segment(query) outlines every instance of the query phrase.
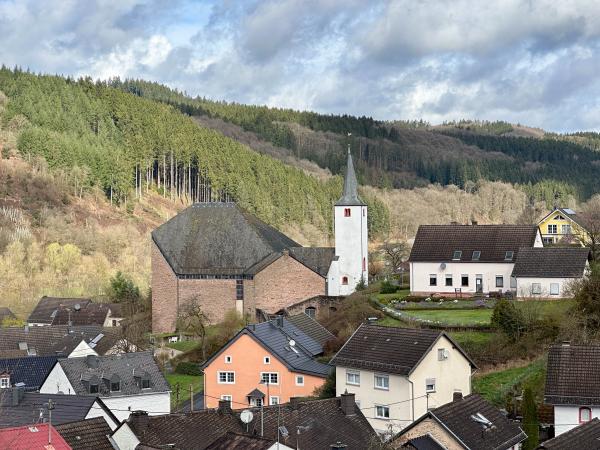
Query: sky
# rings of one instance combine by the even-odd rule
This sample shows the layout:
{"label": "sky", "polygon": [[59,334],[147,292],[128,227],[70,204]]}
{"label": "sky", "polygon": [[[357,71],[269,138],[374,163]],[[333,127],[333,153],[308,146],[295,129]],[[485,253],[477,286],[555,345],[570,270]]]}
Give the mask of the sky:
{"label": "sky", "polygon": [[201,1],[179,0],[84,0],[0,0],[0,63],[37,72],[75,76],[139,78],[160,82],[188,93],[213,99],[317,111],[323,113],[365,115],[384,120],[424,119],[432,123],[464,119],[504,120],[559,132],[600,129],[600,2],[596,0],[500,0],[496,1],[434,0],[278,0]]}

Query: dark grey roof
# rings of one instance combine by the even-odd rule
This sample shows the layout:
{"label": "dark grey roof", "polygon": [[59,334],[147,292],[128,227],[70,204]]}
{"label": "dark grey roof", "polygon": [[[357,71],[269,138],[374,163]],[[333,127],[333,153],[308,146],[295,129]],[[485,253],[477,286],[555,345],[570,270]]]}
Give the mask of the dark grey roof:
{"label": "dark grey roof", "polygon": [[590,252],[589,248],[571,247],[545,247],[541,248],[524,248],[520,249],[513,269],[512,276],[517,277],[562,278],[578,278],[583,277]]}
{"label": "dark grey roof", "polygon": [[403,448],[418,450],[445,450],[445,448],[429,435],[424,435],[412,439],[407,442],[403,445]]}
{"label": "dark grey roof", "polygon": [[554,345],[549,349],[544,399],[546,403],[554,405],[600,405],[600,346],[594,345]]}
{"label": "dark grey roof", "polygon": [[[73,450],[112,450],[114,449],[108,437],[113,432],[103,417],[95,417],[95,418],[59,425],[55,427],[61,435]],[[54,411],[53,413],[53,425],[54,423]]]}
{"label": "dark grey roof", "polygon": [[292,257],[323,277],[327,276],[331,263],[335,257],[335,248],[323,247],[294,247],[289,249],[289,253]]}
{"label": "dark grey roof", "polygon": [[[471,394],[461,399],[446,404],[428,412],[397,434],[396,438],[405,434],[426,418],[431,418],[440,424],[457,440],[468,450],[505,450],[525,440],[527,436],[518,425],[510,421],[494,406],[477,394]],[[486,427],[472,418],[480,414],[486,419],[493,425]]]}
{"label": "dark grey roof", "polygon": [[[90,381],[95,377],[99,382],[99,396],[104,397],[142,394],[150,392],[167,392],[171,389],[154,359],[151,351],[111,355],[60,359],[59,362],[77,395],[98,395],[89,393]],[[121,385],[119,392],[110,393],[110,379],[114,376],[118,376]],[[141,389],[141,378],[146,373],[150,381],[150,389]]]}
{"label": "dark grey roof", "polygon": [[192,274],[214,274],[227,275],[246,274],[249,269],[275,253],[300,245],[277,230],[233,203],[197,203],[184,210],[152,232],[153,240],[175,273],[179,275]]}
{"label": "dark grey roof", "polygon": [[12,311],[7,307],[0,307],[0,326],[4,320],[5,318],[15,319],[16,317]]}
{"label": "dark grey roof", "polygon": [[258,389],[256,388],[246,395],[246,397],[250,398],[259,399],[265,398],[265,394],[261,391]]}
{"label": "dark grey roof", "polygon": [[317,342],[322,346],[331,339],[335,338],[335,336],[313,318],[304,313],[300,313],[286,318],[291,323]]}
{"label": "dark grey roof", "polygon": [[52,326],[61,325],[68,325],[70,320],[72,325],[76,326],[87,325],[95,325],[102,326],[111,310],[109,304],[103,303],[94,303],[90,302],[85,304],[78,310],[73,310],[69,311],[66,307],[60,307],[57,309],[51,324]]}
{"label": "dark grey roof", "polygon": [[8,372],[10,375],[10,381],[12,386],[20,383],[24,383],[24,389],[28,391],[38,390],[42,385],[58,358],[51,356],[33,357],[27,357],[4,359],[0,360],[0,373]]}
{"label": "dark grey roof", "polygon": [[344,187],[342,197],[336,202],[335,206],[364,206],[365,204],[358,195],[358,184],[354,168],[352,157],[349,148],[348,150],[347,157],[346,174],[344,180]]}
{"label": "dark grey roof", "polygon": [[84,340],[93,347],[98,354],[103,354],[115,345],[119,338],[115,329],[98,326],[33,326],[17,328],[18,327],[0,328],[0,357],[10,358],[32,354],[39,356],[67,356]]}
{"label": "dark grey roof", "polygon": [[[454,260],[454,251],[462,251],[459,262],[514,262],[521,248],[528,247],[533,247],[538,230],[537,226],[531,225],[420,225],[408,260],[412,262],[450,262]],[[513,258],[509,260],[504,259],[508,251],[513,252]],[[473,260],[473,251],[480,251],[479,259]]]}
{"label": "dark grey roof", "polygon": [[251,436],[238,433],[228,432],[206,448],[208,450],[268,450],[277,442],[272,439],[267,439],[256,436]]}
{"label": "dark grey roof", "polygon": [[371,370],[377,370],[404,375],[409,375],[440,337],[445,336],[462,353],[472,366],[477,367],[466,353],[443,331],[427,329],[417,329],[361,324],[355,332],[333,358],[330,362],[331,365]]}
{"label": "dark grey roof", "polygon": [[537,449],[556,450],[571,450],[575,449],[596,450],[600,450],[600,421],[597,417],[588,422],[578,426],[552,439],[546,441],[537,447]]}
{"label": "dark grey roof", "polygon": [[[242,330],[214,355],[201,366],[206,367],[227,348],[237,340],[243,334],[249,335],[271,352],[292,371],[326,377],[331,370],[330,366],[317,361],[315,357],[323,353],[322,345],[302,331],[285,318],[281,317],[270,321],[248,326]],[[292,340],[296,343],[293,347],[289,344]]]}
{"label": "dark grey roof", "polygon": [[22,393],[19,397],[17,389],[7,389],[0,393],[0,428],[25,425],[33,423],[44,422],[48,421],[48,410],[44,405],[51,399],[55,405],[52,414],[52,424],[56,425],[85,419],[90,411],[96,412],[95,408],[101,408],[106,415],[112,419],[116,425],[119,421],[100,399],[92,396],[53,394],[44,394],[29,392]]}
{"label": "dark grey roof", "polygon": [[59,309],[62,307],[67,307],[71,308],[78,304],[83,307],[92,301],[88,298],[69,298],[51,297],[43,296],[31,313],[27,321],[29,323],[33,323],[52,324],[54,317]]}

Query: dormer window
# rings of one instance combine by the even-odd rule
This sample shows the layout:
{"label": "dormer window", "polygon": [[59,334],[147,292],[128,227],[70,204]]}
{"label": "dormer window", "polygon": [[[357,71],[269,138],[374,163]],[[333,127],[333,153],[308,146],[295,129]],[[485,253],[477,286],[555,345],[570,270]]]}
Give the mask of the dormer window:
{"label": "dormer window", "polygon": [[141,388],[144,389],[149,389],[150,387],[150,382],[149,378],[142,378],[141,383]]}
{"label": "dormer window", "polygon": [[117,374],[113,374],[110,379],[110,391],[113,392],[119,392],[120,390],[120,378]]}
{"label": "dormer window", "polygon": [[512,261],[514,254],[514,252],[512,251],[506,251],[505,256],[505,261]]}
{"label": "dormer window", "polygon": [[0,387],[1,389],[5,389],[10,388],[10,375],[6,373],[0,375]]}
{"label": "dormer window", "polygon": [[478,261],[480,259],[481,251],[475,250],[472,254],[472,260],[474,261]]}
{"label": "dormer window", "polygon": [[345,208],[344,211],[344,216],[347,217],[351,217],[351,209],[349,208]]}
{"label": "dormer window", "polygon": [[453,253],[453,260],[460,260],[462,256],[462,251],[460,250],[455,250]]}
{"label": "dormer window", "polygon": [[89,390],[90,394],[97,394],[99,391],[99,385],[97,381],[95,382],[90,382],[89,386]]}

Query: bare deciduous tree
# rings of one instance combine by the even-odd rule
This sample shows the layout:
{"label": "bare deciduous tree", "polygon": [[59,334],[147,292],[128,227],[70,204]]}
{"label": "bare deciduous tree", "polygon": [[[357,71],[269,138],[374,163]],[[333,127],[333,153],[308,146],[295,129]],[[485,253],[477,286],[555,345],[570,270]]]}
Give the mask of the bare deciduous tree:
{"label": "bare deciduous tree", "polygon": [[579,236],[579,238],[582,244],[590,248],[593,260],[597,262],[600,258],[600,194],[596,194],[589,201],[582,205],[580,212],[577,215],[578,221],[583,228],[583,235]]}
{"label": "bare deciduous tree", "polygon": [[200,347],[202,351],[202,356],[203,360],[206,360],[206,327],[209,322],[208,318],[204,313],[200,305],[198,297],[193,297],[180,308],[177,321],[177,327],[180,333],[185,332],[190,334],[200,342]]}
{"label": "bare deciduous tree", "polygon": [[393,273],[397,271],[401,264],[408,257],[409,251],[409,246],[405,241],[389,239],[383,243],[382,248],[385,258],[390,267],[390,269]]}

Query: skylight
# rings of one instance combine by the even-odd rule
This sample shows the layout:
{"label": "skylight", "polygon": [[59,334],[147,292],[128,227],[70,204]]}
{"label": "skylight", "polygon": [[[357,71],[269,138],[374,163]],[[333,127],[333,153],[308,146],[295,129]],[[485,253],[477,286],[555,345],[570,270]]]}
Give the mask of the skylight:
{"label": "skylight", "polygon": [[462,251],[460,250],[455,250],[453,253],[453,260],[460,260],[462,255]]}
{"label": "skylight", "polygon": [[480,259],[481,251],[475,250],[472,254],[472,260],[475,261],[479,260]]}

